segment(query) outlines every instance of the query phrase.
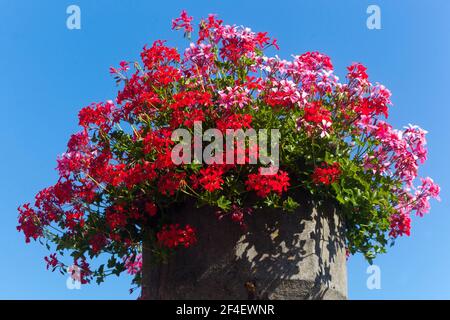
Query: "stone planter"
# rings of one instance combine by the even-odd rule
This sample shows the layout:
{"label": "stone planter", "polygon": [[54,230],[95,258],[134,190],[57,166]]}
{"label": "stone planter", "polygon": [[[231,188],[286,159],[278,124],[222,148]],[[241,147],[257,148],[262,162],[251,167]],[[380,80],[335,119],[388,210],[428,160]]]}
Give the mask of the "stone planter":
{"label": "stone planter", "polygon": [[144,243],[143,260],[143,278],[142,293],[144,299],[170,300],[175,299],[280,299],[347,299],[347,289],[346,258],[342,222],[332,206],[315,207],[302,201],[301,206],[295,213],[287,213],[275,210],[267,210],[255,212],[246,219],[248,227],[246,233],[226,217],[219,221],[212,210],[195,208],[187,205],[177,211],[177,221],[181,224],[189,223],[198,230],[198,244],[191,248],[178,250],[167,264],[154,264],[151,260],[151,255]]}

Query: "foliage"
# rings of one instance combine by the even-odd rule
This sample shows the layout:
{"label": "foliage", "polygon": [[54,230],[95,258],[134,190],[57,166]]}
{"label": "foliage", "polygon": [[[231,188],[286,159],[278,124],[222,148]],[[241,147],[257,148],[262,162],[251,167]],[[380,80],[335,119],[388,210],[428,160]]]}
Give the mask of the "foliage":
{"label": "foliage", "polygon": [[[245,219],[250,214],[257,214],[256,209],[267,207],[282,208],[287,214],[302,205],[295,197],[295,191],[300,188],[310,193],[317,202],[332,201],[346,220],[346,239],[349,253],[361,252],[370,261],[398,236],[410,234],[410,215],[414,212],[420,216],[429,211],[429,198],[438,198],[439,188],[430,178],[421,179],[417,187],[418,165],[427,159],[425,131],[414,125],[398,131],[387,122],[391,94],[383,85],[370,83],[364,66],[356,63],[348,67],[346,82],[341,83],[333,73],[332,63],[325,54],[310,52],[296,56],[290,61],[264,55],[278,46],[266,33],[256,33],[247,28],[226,25],[211,14],[198,25],[198,38],[182,54],[158,40],[141,52],[142,64],[121,62],[119,68],[110,69],[121,89],[115,101],[91,104],[80,111],[79,120],[82,130],[69,139],[67,152],[58,158],[59,179],[56,184],[39,192],[34,205],[26,204],[20,208],[18,229],[25,234],[27,242],[38,239],[61,255],[69,251],[75,265],[82,269],[82,283],[95,279],[101,283],[105,276],[126,271],[135,275],[135,284],[140,285],[141,245],[144,238],[151,241],[154,254],[162,259],[175,250],[193,245],[197,242],[194,226],[179,225],[169,214],[176,204],[194,200],[198,206],[217,207],[218,217],[231,219],[245,228]],[[184,128],[194,133],[194,121],[202,121],[203,129],[216,128],[224,132],[228,129],[278,129],[281,135],[280,152],[280,169],[269,175],[261,174],[262,164],[174,164],[170,156],[175,144],[171,137],[175,129]],[[181,17],[173,21],[173,29],[183,29],[188,37],[193,32],[192,19],[184,11]],[[53,254],[46,258],[49,267],[63,270],[66,266]],[[91,261],[105,253],[109,259],[107,264],[94,267]]]}

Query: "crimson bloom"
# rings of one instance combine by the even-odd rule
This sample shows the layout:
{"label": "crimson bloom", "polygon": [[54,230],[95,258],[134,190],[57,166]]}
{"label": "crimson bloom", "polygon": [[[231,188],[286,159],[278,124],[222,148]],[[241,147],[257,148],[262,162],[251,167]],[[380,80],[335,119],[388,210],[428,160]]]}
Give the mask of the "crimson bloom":
{"label": "crimson bloom", "polygon": [[337,180],[341,174],[341,171],[338,163],[334,163],[331,165],[324,163],[319,167],[316,167],[313,172],[312,179],[314,183],[319,184],[329,185],[337,181]]}

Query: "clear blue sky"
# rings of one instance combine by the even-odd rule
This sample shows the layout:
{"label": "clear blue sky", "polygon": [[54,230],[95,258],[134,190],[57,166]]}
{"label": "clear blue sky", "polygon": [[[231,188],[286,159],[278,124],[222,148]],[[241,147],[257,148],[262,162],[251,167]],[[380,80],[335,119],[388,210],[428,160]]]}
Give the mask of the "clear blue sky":
{"label": "clear blue sky", "polygon": [[[383,83],[393,92],[394,107],[391,112],[391,119],[398,128],[413,122],[429,130],[429,160],[420,172],[435,178],[442,186],[442,203],[434,202],[430,214],[421,219],[414,219],[412,236],[398,241],[397,246],[374,262],[381,268],[381,290],[366,289],[367,264],[360,255],[351,257],[348,264],[349,294],[351,299],[394,298],[450,298],[450,215],[447,209],[450,183],[449,167],[450,109],[448,102],[450,72],[450,0],[399,1],[364,0],[224,1],[215,0],[203,1],[40,0],[0,0],[0,88],[2,124],[0,131],[1,146],[0,169],[0,298],[75,299],[107,298],[116,299],[135,299],[136,295],[128,295],[130,277],[112,278],[101,286],[91,285],[78,290],[67,290],[64,276],[46,271],[43,258],[48,252],[37,244],[26,245],[22,235],[15,230],[18,204],[32,200],[37,191],[56,182],[55,156],[64,152],[69,135],[77,130],[77,113],[80,108],[94,101],[103,101],[114,97],[117,90],[108,72],[109,67],[124,59],[136,59],[143,45],[163,38],[180,47],[185,45],[179,33],[170,30],[171,19],[184,9],[197,18],[216,12],[226,23],[246,25],[257,31],[267,31],[279,40],[282,58],[316,49],[330,55],[339,75],[343,78],[346,66],[355,61],[363,62],[369,69],[371,80]],[[366,25],[366,10],[369,4],[379,4],[382,14],[382,30],[367,30]],[[73,3],[81,7],[82,29],[70,31],[66,27],[66,8]]]}

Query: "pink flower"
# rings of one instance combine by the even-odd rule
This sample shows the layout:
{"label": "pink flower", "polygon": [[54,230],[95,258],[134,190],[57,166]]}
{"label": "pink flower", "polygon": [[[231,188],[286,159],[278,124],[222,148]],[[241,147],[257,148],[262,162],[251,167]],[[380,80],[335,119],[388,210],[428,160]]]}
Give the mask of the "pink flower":
{"label": "pink flower", "polygon": [[416,215],[422,216],[430,211],[430,207],[429,200],[432,198],[440,200],[439,193],[440,195],[440,188],[431,178],[427,177],[427,178],[421,180],[422,183],[417,189],[413,203],[414,203],[413,210],[416,210]]}
{"label": "pink flower", "polygon": [[193,19],[193,17],[188,16],[187,12],[184,9],[181,13],[180,17],[176,18],[177,19],[172,20],[172,29],[176,30],[183,29],[184,29],[185,33],[189,33],[193,31],[193,26],[192,28],[191,22]]}
{"label": "pink flower", "polygon": [[243,108],[245,106],[249,104],[251,100],[249,96],[249,90],[245,88],[238,86],[233,87],[228,87],[224,90],[219,91],[219,101],[220,105],[228,109],[235,107]]}
{"label": "pink flower", "polygon": [[184,62],[192,62],[193,66],[191,71],[195,74],[197,74],[199,70],[202,74],[207,72],[209,68],[214,68],[214,54],[212,51],[212,46],[209,44],[204,44],[202,43],[198,46],[191,42],[189,49],[188,47],[185,51],[185,55]]}
{"label": "pink flower", "polygon": [[407,129],[404,131],[403,136],[404,140],[408,143],[408,147],[415,156],[419,159],[420,163],[424,163],[427,158],[427,154],[426,143],[427,145],[426,137],[427,131],[424,130],[417,126],[410,125],[404,129]]}
{"label": "pink flower", "polygon": [[129,275],[135,275],[141,272],[142,268],[142,254],[136,254],[138,255],[133,255],[124,257],[124,258],[125,267]]}
{"label": "pink flower", "polygon": [[265,99],[267,103],[271,106],[275,106],[292,107],[296,104],[303,104],[306,102],[305,98],[306,94],[299,89],[297,84],[290,80],[284,80],[278,81],[274,80],[268,93]]}

